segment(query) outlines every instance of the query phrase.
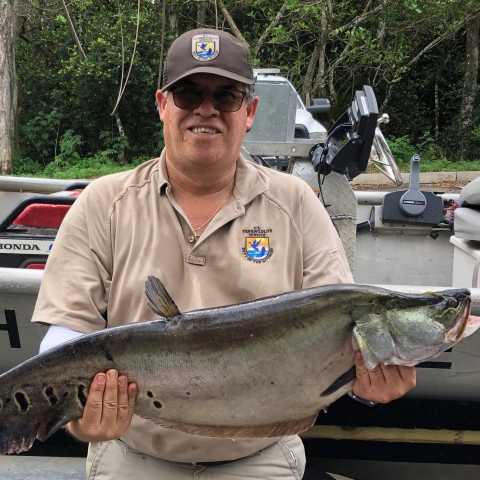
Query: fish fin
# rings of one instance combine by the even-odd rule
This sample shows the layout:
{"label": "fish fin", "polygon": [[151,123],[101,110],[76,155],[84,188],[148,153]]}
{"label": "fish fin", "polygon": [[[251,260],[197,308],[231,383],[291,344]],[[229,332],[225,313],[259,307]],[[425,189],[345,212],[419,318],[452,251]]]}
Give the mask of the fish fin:
{"label": "fish fin", "polygon": [[215,426],[207,425],[185,424],[179,422],[163,420],[147,417],[142,417],[160,426],[194,435],[210,437],[231,439],[252,438],[273,438],[293,435],[307,430],[314,425],[318,412],[303,419],[263,425],[241,426]]}
{"label": "fish fin", "polygon": [[63,415],[59,415],[55,412],[49,412],[40,419],[27,413],[14,415],[9,414],[0,416],[0,455],[14,453],[18,453],[29,450],[32,446],[36,438],[42,441],[46,440],[50,436],[69,421],[73,419],[69,419]]}
{"label": "fish fin", "polygon": [[145,292],[148,299],[147,304],[150,309],[155,313],[166,318],[180,314],[180,311],[166,290],[162,282],[157,278],[153,276],[148,276],[147,280],[145,283]]}
{"label": "fish fin", "polygon": [[46,440],[63,426],[70,422],[74,418],[69,418],[63,414],[59,416],[55,415],[50,420],[48,423],[44,423],[37,431],[37,438],[43,442]]}
{"label": "fish fin", "polygon": [[356,378],[356,367],[352,366],[349,370],[336,379],[330,386],[321,393],[320,397],[324,397],[332,395],[334,393],[351,382]]}

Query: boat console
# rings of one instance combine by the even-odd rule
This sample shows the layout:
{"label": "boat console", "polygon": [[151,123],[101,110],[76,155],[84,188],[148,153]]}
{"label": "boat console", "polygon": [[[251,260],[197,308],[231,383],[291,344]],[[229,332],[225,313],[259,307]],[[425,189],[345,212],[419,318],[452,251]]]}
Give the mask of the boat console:
{"label": "boat console", "polygon": [[441,197],[432,192],[426,191],[420,191],[419,187],[420,183],[420,156],[414,155],[410,161],[410,171],[409,186],[408,190],[400,190],[386,194],[384,197],[382,207],[382,222],[396,224],[412,224],[424,226],[436,226],[443,222],[444,218],[444,203]]}

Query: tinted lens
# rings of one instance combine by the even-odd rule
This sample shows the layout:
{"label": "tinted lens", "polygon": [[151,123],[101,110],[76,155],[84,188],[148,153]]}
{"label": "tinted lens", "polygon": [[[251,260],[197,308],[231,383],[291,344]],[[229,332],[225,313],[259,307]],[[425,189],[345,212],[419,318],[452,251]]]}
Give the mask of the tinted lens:
{"label": "tinted lens", "polygon": [[189,110],[193,110],[199,107],[202,103],[205,97],[209,96],[215,109],[222,112],[236,112],[241,106],[246,93],[238,90],[217,90],[211,93],[205,93],[201,90],[189,87],[179,87],[173,90],[174,102],[178,108]]}
{"label": "tinted lens", "polygon": [[242,104],[245,93],[240,91],[234,90],[219,90],[212,93],[213,100],[213,104],[216,109],[223,112],[233,112],[239,110]]}
{"label": "tinted lens", "polygon": [[177,107],[182,109],[191,110],[198,108],[202,102],[204,97],[203,92],[197,89],[186,87],[180,87],[173,90],[174,101]]}

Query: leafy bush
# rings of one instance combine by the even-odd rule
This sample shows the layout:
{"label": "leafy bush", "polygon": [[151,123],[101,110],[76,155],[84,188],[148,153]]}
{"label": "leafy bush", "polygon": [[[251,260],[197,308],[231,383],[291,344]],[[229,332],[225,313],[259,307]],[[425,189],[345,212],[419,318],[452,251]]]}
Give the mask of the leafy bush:
{"label": "leafy bush", "polygon": [[471,152],[475,159],[476,158],[480,158],[480,125],[477,125],[473,128],[472,133],[472,137]]}
{"label": "leafy bush", "polygon": [[466,171],[471,170],[473,171],[480,170],[480,160],[459,162],[446,159],[445,153],[428,132],[422,135],[415,144],[408,135],[396,138],[392,137],[387,140],[389,146],[400,169],[406,171],[410,171],[410,159],[415,154],[420,155],[420,163],[421,171],[427,172],[444,171]]}
{"label": "leafy bush", "polygon": [[415,146],[411,142],[410,138],[406,135],[401,137],[396,138],[392,137],[387,140],[388,145],[400,169],[405,165],[409,165],[409,162],[412,156],[417,153]]}
{"label": "leafy bush", "polygon": [[36,162],[29,158],[17,157],[13,159],[14,172],[16,176],[62,179],[92,179],[111,174],[132,169],[150,159],[150,156],[141,156],[131,160],[129,164],[120,165],[112,159],[112,155],[116,153],[114,150],[98,151],[94,156],[83,158],[78,158],[77,152],[71,157],[63,157],[57,156],[54,162],[49,163],[44,169]]}
{"label": "leafy bush", "polygon": [[23,157],[20,156],[12,158],[12,162],[15,175],[20,176],[27,176],[25,177],[34,176],[40,176],[43,169],[41,165],[37,162],[28,157]]}

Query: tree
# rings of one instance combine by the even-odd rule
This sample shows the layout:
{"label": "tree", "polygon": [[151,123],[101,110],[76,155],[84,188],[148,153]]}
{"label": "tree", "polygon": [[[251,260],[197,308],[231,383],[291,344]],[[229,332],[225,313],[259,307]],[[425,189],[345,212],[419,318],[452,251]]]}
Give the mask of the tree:
{"label": "tree", "polygon": [[480,14],[468,20],[466,24],[466,55],[465,68],[464,91],[460,113],[460,121],[461,123],[459,145],[459,155],[461,160],[468,159],[471,130],[473,125],[473,114],[476,95],[478,87],[477,83],[479,66],[479,55],[480,39],[479,35],[480,25]]}
{"label": "tree", "polygon": [[0,0],[0,174],[13,174],[12,161],[16,148],[16,128],[17,90],[15,76],[15,42],[16,20],[13,0]]}

